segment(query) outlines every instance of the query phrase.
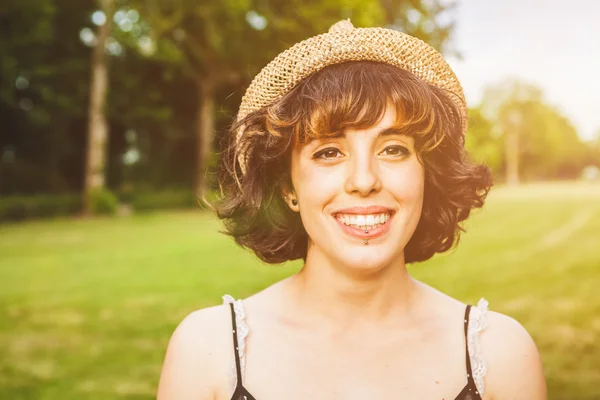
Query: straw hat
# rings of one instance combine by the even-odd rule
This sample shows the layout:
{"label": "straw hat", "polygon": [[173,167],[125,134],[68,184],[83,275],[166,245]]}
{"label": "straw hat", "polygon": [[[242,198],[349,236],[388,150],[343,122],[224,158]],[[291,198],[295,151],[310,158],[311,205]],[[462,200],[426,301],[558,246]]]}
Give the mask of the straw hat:
{"label": "straw hat", "polygon": [[[275,102],[292,89],[303,79],[329,65],[350,61],[358,61],[365,60],[386,63],[408,71],[424,81],[445,90],[457,107],[463,118],[463,134],[467,126],[467,106],[462,88],[455,74],[439,52],[421,40],[396,30],[378,27],[368,28],[355,28],[349,19],[336,22],[326,33],[315,36],[298,43],[281,53],[261,70],[248,87],[242,100],[237,117],[238,122],[251,113]],[[246,149],[238,145],[238,159],[243,175],[246,169]],[[236,142],[239,143],[244,130],[243,126],[236,134]]]}

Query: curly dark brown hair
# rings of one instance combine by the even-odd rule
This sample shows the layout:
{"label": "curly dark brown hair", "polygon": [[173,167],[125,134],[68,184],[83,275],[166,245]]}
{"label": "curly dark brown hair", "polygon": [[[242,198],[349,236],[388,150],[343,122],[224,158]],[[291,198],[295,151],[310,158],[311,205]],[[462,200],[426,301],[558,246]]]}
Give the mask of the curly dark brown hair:
{"label": "curly dark brown hair", "polygon": [[[449,96],[456,95],[424,82],[409,72],[390,65],[368,61],[352,61],[329,66],[307,77],[277,102],[255,112],[232,124],[223,144],[217,168],[220,196],[211,204],[219,217],[224,220],[224,233],[232,236],[238,245],[251,249],[263,261],[274,264],[297,259],[306,259],[308,236],[302,224],[299,214],[289,209],[281,195],[283,186],[292,187],[290,176],[291,150],[315,138],[333,135],[347,128],[362,129],[370,127],[380,121],[389,105],[396,107],[396,115],[403,116],[397,123],[406,135],[414,137],[416,153],[425,170],[424,202],[421,217],[414,233],[405,248],[405,263],[425,261],[437,253],[445,252],[458,242],[463,227],[461,223],[469,216],[472,209],[482,207],[493,182],[488,166],[471,163],[465,149],[461,115]],[[239,147],[248,148],[246,173],[242,176],[237,158]],[[242,141],[236,145],[235,136],[239,129],[243,129]]]}

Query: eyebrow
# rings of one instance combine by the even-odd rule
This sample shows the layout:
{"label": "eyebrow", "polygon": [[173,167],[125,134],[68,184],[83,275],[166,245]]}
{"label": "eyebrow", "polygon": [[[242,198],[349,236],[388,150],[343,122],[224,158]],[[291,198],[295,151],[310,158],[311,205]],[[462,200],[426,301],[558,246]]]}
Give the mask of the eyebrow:
{"label": "eyebrow", "polygon": [[[404,132],[406,131],[398,127],[389,127],[382,130],[378,133],[377,137],[382,137],[396,135],[409,136]],[[343,130],[331,136],[328,137],[332,138],[346,138],[346,135]]]}

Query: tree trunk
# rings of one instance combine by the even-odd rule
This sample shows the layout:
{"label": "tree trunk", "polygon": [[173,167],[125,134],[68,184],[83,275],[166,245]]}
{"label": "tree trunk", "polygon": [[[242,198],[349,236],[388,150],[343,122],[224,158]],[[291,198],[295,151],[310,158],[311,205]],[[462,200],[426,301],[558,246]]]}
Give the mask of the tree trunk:
{"label": "tree trunk", "polygon": [[110,29],[115,0],[102,0],[99,5],[106,16],[106,22],[97,29],[97,42],[92,55],[90,98],[88,113],[88,131],[87,160],[85,178],[84,213],[89,214],[91,211],[90,196],[91,190],[104,187],[105,177],[105,166],[107,133],[107,124],[104,112],[108,82],[108,76],[107,57],[105,53],[105,43],[110,34]]}
{"label": "tree trunk", "polygon": [[519,139],[518,128],[512,125],[506,134],[505,142],[506,162],[506,177],[507,185],[512,186],[517,186],[520,184],[519,171]]}
{"label": "tree trunk", "polygon": [[209,157],[212,145],[214,130],[214,111],[215,107],[214,100],[214,89],[212,84],[207,78],[197,79],[198,97],[198,106],[196,124],[196,140],[197,144],[196,175],[195,190],[197,196],[204,196],[206,189],[206,182],[205,178],[207,170]]}

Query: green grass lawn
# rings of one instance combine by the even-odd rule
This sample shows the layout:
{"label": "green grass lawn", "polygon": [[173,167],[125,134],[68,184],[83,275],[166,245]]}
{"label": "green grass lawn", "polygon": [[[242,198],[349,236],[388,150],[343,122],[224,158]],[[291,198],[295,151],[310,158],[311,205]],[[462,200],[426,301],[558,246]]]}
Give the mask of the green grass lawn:
{"label": "green grass lawn", "polygon": [[[166,344],[177,323],[191,310],[220,303],[224,292],[242,298],[298,270],[298,262],[282,266],[264,266],[218,231],[219,221],[202,212],[173,212],[110,219],[42,221],[0,226],[0,399],[153,399]],[[474,303],[483,295],[490,301],[490,308],[514,316],[530,331],[541,351],[551,399],[600,399],[600,184],[557,183],[532,185],[517,189],[498,188],[493,191],[484,210],[473,214],[458,249],[411,268],[412,275],[463,301]]]}

